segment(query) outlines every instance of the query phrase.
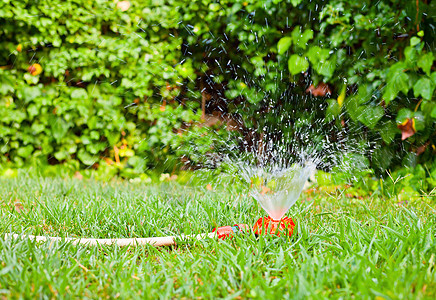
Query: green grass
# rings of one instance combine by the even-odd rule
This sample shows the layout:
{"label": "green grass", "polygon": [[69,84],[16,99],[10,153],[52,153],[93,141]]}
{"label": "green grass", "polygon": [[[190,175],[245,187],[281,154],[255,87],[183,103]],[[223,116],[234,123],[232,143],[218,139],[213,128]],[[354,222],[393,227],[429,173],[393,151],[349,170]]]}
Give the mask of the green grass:
{"label": "green grass", "polygon": [[[250,233],[227,241],[205,240],[182,244],[176,247],[158,248],[147,246],[132,248],[75,246],[63,242],[37,244],[27,240],[0,240],[0,298],[51,298],[55,296],[101,298],[224,298],[228,299],[247,298],[270,299],[274,297],[304,299],[308,298],[407,299],[425,298],[433,300],[436,296],[436,217],[435,202],[430,198],[422,198],[403,203],[374,197],[361,200],[338,195],[333,196],[325,195],[309,196],[304,194],[287,215],[292,216],[298,225],[292,238],[276,237],[256,237]],[[215,191],[172,184],[148,185],[114,181],[109,183],[64,179],[36,179],[20,176],[15,179],[0,179],[0,234],[9,232],[48,235],[102,238],[107,237],[143,237],[210,232],[213,227],[242,223],[253,224],[264,213],[246,193],[231,192],[215,187]]]}

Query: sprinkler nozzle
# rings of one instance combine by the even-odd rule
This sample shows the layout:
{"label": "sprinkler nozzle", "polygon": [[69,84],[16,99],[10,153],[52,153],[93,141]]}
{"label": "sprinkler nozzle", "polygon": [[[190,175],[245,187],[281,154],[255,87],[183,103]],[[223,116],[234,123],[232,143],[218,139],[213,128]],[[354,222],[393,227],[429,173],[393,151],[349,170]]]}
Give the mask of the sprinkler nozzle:
{"label": "sprinkler nozzle", "polygon": [[223,240],[227,237],[228,237],[232,238],[234,234],[238,234],[240,233],[249,231],[249,226],[245,224],[236,224],[233,226],[226,226],[215,228],[214,227],[213,232],[216,232],[218,239],[222,239]]}
{"label": "sprinkler nozzle", "polygon": [[285,235],[291,236],[293,232],[295,225],[292,219],[288,217],[284,217],[280,220],[274,220],[268,216],[268,217],[259,218],[255,224],[253,230],[256,235],[267,234],[280,236]]}

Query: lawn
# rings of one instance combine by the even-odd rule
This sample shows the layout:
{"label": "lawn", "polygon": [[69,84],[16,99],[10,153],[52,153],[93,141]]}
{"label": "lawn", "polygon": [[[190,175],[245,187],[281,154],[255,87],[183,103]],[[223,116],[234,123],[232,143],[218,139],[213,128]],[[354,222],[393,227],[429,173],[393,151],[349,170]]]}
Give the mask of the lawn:
{"label": "lawn", "polygon": [[[433,198],[418,198],[400,202],[394,199],[383,199],[375,196],[362,199],[347,196],[339,191],[331,195],[323,193],[311,194],[304,193],[287,215],[294,218],[296,225],[293,237],[257,237],[252,234],[239,235],[230,240],[220,241],[210,239],[180,244],[176,247],[156,248],[152,246],[130,247],[73,245],[65,242],[35,244],[27,240],[0,239],[0,298],[49,298],[63,296],[67,298],[79,297],[100,298],[224,298],[228,299],[255,298],[261,299],[286,298],[304,299],[309,298],[406,299],[434,299],[436,295],[436,206]],[[111,237],[146,237],[209,232],[215,227],[240,223],[254,224],[257,219],[265,214],[246,192],[229,187],[183,186],[176,183],[148,184],[123,181],[99,182],[90,180],[35,178],[21,175],[14,179],[0,179],[0,232],[2,236],[9,232],[59,236],[104,238]]]}

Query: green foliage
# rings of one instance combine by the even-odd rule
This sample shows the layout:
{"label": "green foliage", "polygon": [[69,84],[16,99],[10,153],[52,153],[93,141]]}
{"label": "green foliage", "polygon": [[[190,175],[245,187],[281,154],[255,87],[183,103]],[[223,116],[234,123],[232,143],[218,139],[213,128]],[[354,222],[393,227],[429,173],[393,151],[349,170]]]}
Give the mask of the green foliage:
{"label": "green foliage", "polygon": [[[48,3],[37,1],[6,2],[0,3],[1,45],[3,51],[0,55],[0,141],[1,163],[11,162],[19,167],[34,158],[52,163],[79,160],[83,166],[96,166],[109,163],[140,170],[163,165],[163,170],[172,170],[180,157],[179,147],[187,141],[185,137],[190,128],[196,128],[200,121],[198,110],[200,99],[190,96],[191,104],[183,104],[186,94],[181,91],[194,82],[197,76],[189,59],[182,62],[182,39],[175,36],[179,26],[176,21],[182,17],[173,7],[152,2],[134,1],[127,11],[122,12],[114,1],[56,1]],[[28,67],[39,63],[43,72],[34,76],[27,72]],[[118,154],[121,163],[115,161]],[[164,165],[168,158],[171,163]],[[117,155],[115,148],[121,149]]]}
{"label": "green foliage", "polygon": [[[222,2],[221,12],[226,15],[226,24],[208,23],[216,14],[195,4],[201,16],[191,20],[195,23],[206,20],[208,30],[196,32],[195,37],[189,37],[190,44],[195,44],[213,60],[222,64],[209,63],[208,74],[229,78],[225,95],[236,103],[233,110],[241,115],[247,127],[257,127],[261,132],[266,124],[274,124],[284,131],[306,117],[303,111],[324,109],[323,117],[326,121],[324,128],[329,128],[328,122],[334,123],[340,131],[342,126],[362,132],[362,139],[374,145],[366,154],[372,167],[379,173],[387,174],[384,170],[397,167],[410,152],[418,153],[418,162],[432,161],[435,149],[436,112],[434,96],[436,72],[434,52],[435,48],[434,14],[429,13],[436,8],[434,3],[398,0],[374,3],[367,1],[332,0],[322,4],[298,1],[244,2],[234,1]],[[325,104],[309,106],[297,101],[292,105],[287,105],[293,101],[282,97],[284,91],[291,89],[291,95],[302,95],[311,83],[315,86],[322,82],[328,84],[332,90],[331,99],[323,99]],[[402,132],[406,130],[393,121],[403,108],[412,111],[413,132],[402,142]],[[236,66],[236,76],[220,69],[229,62]],[[276,121],[278,115],[290,114],[291,110],[293,114],[290,122]],[[222,37],[225,33],[225,38],[211,39],[212,44],[201,48],[201,42],[215,36]],[[389,154],[387,160],[379,159],[381,153]],[[257,91],[258,97],[253,97],[247,91]],[[332,133],[320,130],[319,136]],[[238,106],[242,98],[249,102]],[[313,127],[317,123],[308,121],[308,125]],[[244,90],[239,89],[241,85],[249,87]],[[215,53],[209,49],[219,49]],[[290,9],[295,5],[299,9]],[[343,95],[344,83],[346,91]]]}
{"label": "green foliage", "polygon": [[[362,139],[374,144],[378,151],[368,151],[367,156],[371,166],[379,172],[398,166],[411,151],[419,154],[417,164],[433,159],[435,146],[436,104],[434,98],[436,83],[435,58],[434,1],[416,1],[394,0],[375,4],[370,1],[330,0],[322,4],[298,0],[248,1],[146,1],[132,0],[129,8],[123,12],[114,1],[53,1],[49,3],[26,0],[13,2],[8,0],[0,4],[1,46],[4,51],[0,54],[0,142],[1,162],[21,166],[34,159],[52,164],[78,160],[82,167],[95,167],[114,163],[120,170],[127,166],[133,173],[163,165],[163,171],[173,171],[182,156],[196,164],[205,153],[217,150],[215,139],[228,140],[226,130],[212,132],[200,124],[201,102],[206,99],[205,113],[222,112],[238,116],[247,131],[256,127],[259,135],[267,122],[291,133],[296,130],[277,118],[278,113],[288,115],[289,124],[304,123],[306,127],[313,126],[319,118],[325,118],[325,125],[319,136],[330,134],[327,128],[363,130]],[[308,86],[327,83],[331,90],[330,99],[312,97],[305,101],[294,101],[285,95],[304,95]],[[399,113],[406,110],[414,125],[407,139],[401,141],[404,121]],[[390,153],[389,165],[376,158],[377,153]]]}
{"label": "green foliage", "polygon": [[[317,189],[322,192],[328,192],[328,193],[340,191],[359,197],[364,196],[379,196],[388,199],[395,199],[403,201],[409,201],[412,199],[421,199],[426,196],[434,197],[434,188],[436,185],[436,166],[435,162],[423,164],[417,164],[413,167],[402,168],[388,174],[387,178],[382,179],[376,177],[373,170],[369,169],[369,162],[359,157],[355,157],[352,161],[353,164],[360,164],[356,171],[352,173],[338,169],[331,173],[327,173],[319,170],[316,175]],[[389,164],[389,155],[386,148],[382,148],[379,152],[379,159],[375,154],[374,158],[381,160],[380,164],[384,163]],[[405,158],[404,164],[410,164],[410,160],[417,160],[414,153]]]}
{"label": "green foliage", "polygon": [[295,75],[303,72],[306,71],[309,66],[309,64],[305,58],[299,56],[299,55],[293,54],[289,59],[288,64],[289,70],[292,75]]}
{"label": "green foliage", "polygon": [[[220,1],[221,9],[217,12],[197,3],[186,6],[185,13],[193,10],[199,13],[189,19],[196,28],[186,39],[189,43],[194,65],[198,69],[204,70],[205,63],[207,75],[221,78],[217,89],[226,88],[223,94],[229,101],[228,108],[242,117],[246,127],[262,132],[266,124],[277,126],[283,133],[306,117],[305,110],[311,110],[317,117],[326,118],[325,128],[330,128],[329,122],[334,123],[339,131],[342,126],[363,132],[361,138],[374,146],[366,154],[372,167],[380,174],[399,165],[410,152],[418,153],[420,162],[431,160],[434,155],[436,120],[432,115],[436,114],[434,95],[434,64],[435,34],[432,28],[434,17],[430,12],[436,8],[434,3],[402,1],[380,2],[375,5],[370,1],[331,0],[323,4],[298,1],[273,1],[269,2],[251,1]],[[332,91],[331,99],[314,100],[297,101],[281,96],[290,90],[291,98],[303,94],[310,84],[317,86],[321,82],[328,83]],[[402,108],[413,112],[414,133],[402,142],[402,129],[394,121]],[[276,117],[280,115],[291,115],[288,123]],[[379,153],[388,153],[390,158],[386,160],[378,159]],[[332,134],[328,131],[319,130],[318,135]],[[306,126],[314,126],[317,121],[307,121]],[[322,117],[317,115],[323,109]],[[290,9],[295,5],[299,9]],[[203,59],[205,52],[208,58]],[[230,70],[223,66],[231,66]]]}

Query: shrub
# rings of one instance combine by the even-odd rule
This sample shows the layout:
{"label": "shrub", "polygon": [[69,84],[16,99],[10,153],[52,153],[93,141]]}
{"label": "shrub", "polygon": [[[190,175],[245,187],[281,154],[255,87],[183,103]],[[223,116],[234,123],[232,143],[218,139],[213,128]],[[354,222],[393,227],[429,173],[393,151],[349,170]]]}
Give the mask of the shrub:
{"label": "shrub", "polygon": [[1,163],[10,162],[19,167],[34,158],[52,163],[61,163],[71,160],[79,160],[84,167],[107,163],[131,164],[139,173],[170,158],[171,163],[164,167],[171,170],[176,162],[174,157],[178,147],[185,141],[185,131],[200,121],[199,103],[195,97],[186,100],[188,93],[181,92],[195,82],[197,76],[189,61],[182,62],[182,39],[177,36],[179,13],[174,7],[136,1],[125,12],[112,1],[53,1],[49,3],[38,1],[8,1],[0,3],[1,46],[4,50],[0,55],[0,79],[1,85],[0,115]]}
{"label": "shrub", "polygon": [[[436,103],[433,96],[436,83],[435,60],[434,1],[408,1],[402,0],[380,1],[375,4],[370,1],[332,0],[317,3],[298,0],[244,1],[131,1],[130,5],[108,1],[51,1],[50,6],[42,1],[22,1],[0,3],[1,45],[4,50],[0,55],[1,69],[0,132],[2,161],[22,165],[31,157],[52,163],[79,160],[84,167],[118,160],[138,172],[164,164],[164,171],[173,171],[180,157],[188,157],[195,163],[200,156],[217,148],[210,133],[221,139],[228,134],[225,130],[208,132],[206,127],[196,126],[201,120],[201,114],[217,113],[222,120],[232,115],[241,125],[241,135],[254,131],[260,137],[266,123],[277,131],[293,135],[303,127],[313,126],[321,118],[326,120],[317,135],[334,134],[334,130],[358,131],[363,144],[371,144],[366,153],[368,164],[380,174],[399,165],[431,164],[435,149]],[[286,122],[277,118],[278,113],[286,115]]]}

